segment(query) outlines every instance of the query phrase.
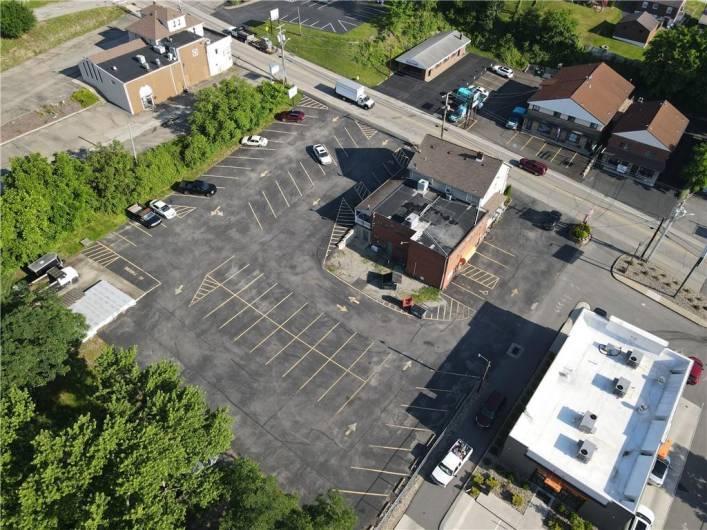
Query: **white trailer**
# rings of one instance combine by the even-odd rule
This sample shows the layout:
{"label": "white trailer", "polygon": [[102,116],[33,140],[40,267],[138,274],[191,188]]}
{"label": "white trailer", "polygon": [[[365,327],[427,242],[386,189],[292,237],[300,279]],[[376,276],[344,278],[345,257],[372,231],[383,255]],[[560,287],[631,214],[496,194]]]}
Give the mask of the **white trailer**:
{"label": "white trailer", "polygon": [[340,80],[336,82],[335,91],[341,98],[352,102],[364,109],[371,109],[375,103],[365,92],[365,87],[357,82],[350,80]]}

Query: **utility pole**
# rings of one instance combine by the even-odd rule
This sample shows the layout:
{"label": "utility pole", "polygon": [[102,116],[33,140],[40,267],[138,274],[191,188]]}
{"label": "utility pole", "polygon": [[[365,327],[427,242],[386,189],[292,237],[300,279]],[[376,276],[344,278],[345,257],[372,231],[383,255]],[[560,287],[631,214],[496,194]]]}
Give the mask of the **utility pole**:
{"label": "utility pole", "polygon": [[137,163],[137,156],[131,126],[131,118],[129,118],[128,123],[129,134],[133,153],[134,158]]}
{"label": "utility pole", "polygon": [[693,273],[700,265],[707,256],[707,246],[706,246],[702,253],[693,266],[673,296],[673,297],[677,296],[684,287]]}
{"label": "utility pole", "polygon": [[660,222],[657,228],[654,232],[650,240],[645,248],[642,253],[640,258],[643,260],[645,256],[646,253],[652,244],[655,239],[657,235],[660,231],[665,221],[665,217],[661,218]]}
{"label": "utility pole", "polygon": [[286,40],[286,37],[282,30],[282,25],[277,26],[278,32],[277,38],[280,45],[281,57],[282,61],[283,79],[283,85],[287,85],[286,65],[284,48]]}
{"label": "utility pole", "polygon": [[480,354],[477,354],[477,357],[482,359],[487,362],[482,378],[481,378],[479,386],[477,390],[477,394],[481,392],[481,390],[482,386],[486,379],[488,371],[489,371],[491,364],[490,360]]}
{"label": "utility pole", "polygon": [[682,200],[672,210],[667,223],[663,232],[652,249],[648,253],[644,261],[649,261],[652,256],[670,230],[674,221],[683,217],[688,214],[684,206],[686,200]]}
{"label": "utility pole", "polygon": [[450,92],[447,92],[446,96],[445,97],[445,103],[441,128],[441,133],[440,138],[443,139],[444,132],[446,121],[447,112],[449,107],[449,100]]}
{"label": "utility pole", "polygon": [[301,23],[300,8],[298,3],[297,8],[298,17],[299,31],[299,35],[302,36],[302,25]]}

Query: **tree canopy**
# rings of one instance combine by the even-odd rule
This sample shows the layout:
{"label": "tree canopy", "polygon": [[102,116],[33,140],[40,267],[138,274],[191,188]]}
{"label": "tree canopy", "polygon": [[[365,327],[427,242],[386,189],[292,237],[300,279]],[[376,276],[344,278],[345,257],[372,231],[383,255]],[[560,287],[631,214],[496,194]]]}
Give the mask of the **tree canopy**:
{"label": "tree canopy", "polygon": [[703,141],[695,146],[692,151],[692,155],[690,160],[683,169],[682,175],[685,181],[687,187],[691,192],[696,192],[707,188],[707,142]]}
{"label": "tree canopy", "polygon": [[58,375],[65,374],[69,368],[68,362],[69,356],[78,346],[83,338],[87,328],[84,318],[63,306],[52,289],[33,292],[20,284],[17,289],[12,291],[3,303],[1,346],[2,354],[0,361],[3,385],[13,385],[30,388],[42,386],[51,381]]}
{"label": "tree canopy", "polygon": [[0,4],[0,35],[4,38],[10,38],[14,39],[19,37],[34,27],[36,23],[36,19],[31,9],[22,3],[15,0],[3,0]]}

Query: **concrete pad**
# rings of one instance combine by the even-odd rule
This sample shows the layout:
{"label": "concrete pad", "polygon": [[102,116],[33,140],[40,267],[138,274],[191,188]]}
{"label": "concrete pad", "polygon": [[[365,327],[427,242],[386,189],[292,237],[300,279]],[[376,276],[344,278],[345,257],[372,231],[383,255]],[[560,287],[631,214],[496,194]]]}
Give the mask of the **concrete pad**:
{"label": "concrete pad", "polygon": [[678,404],[668,437],[673,443],[669,455],[671,459],[670,467],[663,487],[647,485],[640,503],[651,509],[655,515],[654,528],[668,528],[667,518],[691,448],[693,439],[697,429],[701,413],[701,407],[682,397]]}
{"label": "concrete pad", "polygon": [[425,530],[424,527],[418,524],[410,517],[405,513],[397,525],[396,524],[395,530]]}
{"label": "concrete pad", "polygon": [[476,502],[469,494],[460,493],[440,525],[440,530],[457,530],[462,528],[466,530],[481,530],[498,529],[509,530],[515,528],[489,510],[481,504]]}

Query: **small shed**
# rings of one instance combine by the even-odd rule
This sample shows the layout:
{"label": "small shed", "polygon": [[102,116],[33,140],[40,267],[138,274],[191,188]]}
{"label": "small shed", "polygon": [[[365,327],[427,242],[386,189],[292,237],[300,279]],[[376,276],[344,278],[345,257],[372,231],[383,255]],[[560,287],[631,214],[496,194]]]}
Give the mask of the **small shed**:
{"label": "small shed", "polygon": [[613,38],[634,45],[642,47],[646,47],[656,34],[660,26],[660,21],[649,13],[645,12],[635,13],[626,14],[617,24],[614,31]]}
{"label": "small shed", "polygon": [[429,81],[443,72],[464,57],[466,53],[466,46],[470,43],[470,39],[457,30],[438,33],[404,53],[394,60],[401,65],[399,70],[424,80]]}

